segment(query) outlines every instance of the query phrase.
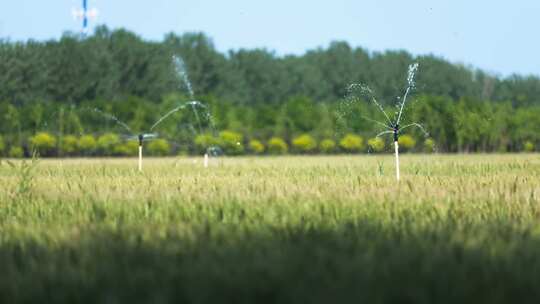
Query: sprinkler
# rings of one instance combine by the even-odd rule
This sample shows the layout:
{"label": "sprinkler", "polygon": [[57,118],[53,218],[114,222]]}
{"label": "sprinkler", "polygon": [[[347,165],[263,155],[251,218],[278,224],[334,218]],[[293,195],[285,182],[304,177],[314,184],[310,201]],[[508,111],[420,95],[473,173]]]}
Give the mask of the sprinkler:
{"label": "sprinkler", "polygon": [[142,166],[143,146],[143,142],[146,141],[152,140],[158,138],[158,134],[156,133],[141,133],[139,134],[134,136],[129,139],[134,140],[138,140],[139,146],[139,150],[138,169],[141,173],[142,171]]}
{"label": "sprinkler", "polygon": [[368,97],[368,100],[374,104],[383,115],[386,121],[380,121],[367,117],[362,116],[365,119],[374,123],[383,128],[383,130],[375,137],[379,137],[385,135],[393,134],[395,152],[396,174],[396,179],[400,181],[399,150],[399,145],[398,141],[400,132],[408,128],[415,127],[425,134],[424,136],[428,137],[429,135],[421,124],[414,122],[400,127],[400,123],[402,120],[407,99],[415,86],[414,78],[419,65],[415,63],[409,66],[407,78],[407,86],[404,94],[399,103],[397,104],[398,110],[392,118],[386,112],[382,104],[378,102],[372,90],[367,85],[355,84],[350,85],[348,89],[351,92],[357,90],[359,90],[362,95]]}
{"label": "sprinkler", "polygon": [[400,178],[399,161],[399,146],[398,142],[399,132],[399,124],[396,123],[393,127],[393,131],[394,143],[395,150],[396,170],[396,178],[399,182]]}
{"label": "sprinkler", "polygon": [[138,136],[139,144],[139,159],[138,166],[139,172],[142,172],[142,160],[143,144],[144,136],[143,134],[139,134]]}
{"label": "sprinkler", "polygon": [[204,156],[204,160],[203,164],[204,168],[207,168],[209,163],[209,157],[208,153],[205,153]]}

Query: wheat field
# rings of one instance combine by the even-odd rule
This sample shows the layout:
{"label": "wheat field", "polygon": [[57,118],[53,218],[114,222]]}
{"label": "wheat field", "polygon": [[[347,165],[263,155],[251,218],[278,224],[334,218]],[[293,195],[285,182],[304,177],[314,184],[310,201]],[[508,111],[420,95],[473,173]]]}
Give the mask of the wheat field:
{"label": "wheat field", "polygon": [[136,159],[1,160],[0,170],[0,302],[49,303],[217,303],[321,303],[356,302],[379,303],[454,303],[458,302],[521,303],[538,303],[540,299],[540,200],[540,154],[509,154],[505,155],[404,155],[401,160],[402,181],[395,181],[393,158],[389,155],[343,156],[253,157],[211,159],[209,168],[202,168],[202,158],[145,158],[143,173],[137,171]]}

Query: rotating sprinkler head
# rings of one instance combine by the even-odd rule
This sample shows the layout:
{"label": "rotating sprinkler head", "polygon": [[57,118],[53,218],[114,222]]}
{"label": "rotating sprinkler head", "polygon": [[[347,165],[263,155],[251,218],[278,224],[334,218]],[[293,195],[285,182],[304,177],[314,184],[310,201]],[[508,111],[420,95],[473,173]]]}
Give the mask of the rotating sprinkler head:
{"label": "rotating sprinkler head", "polygon": [[399,124],[395,124],[392,128],[393,129],[394,141],[396,142],[398,141],[399,131]]}
{"label": "rotating sprinkler head", "polygon": [[145,138],[144,134],[139,134],[138,137],[139,142],[139,146],[142,146],[143,144],[144,136]]}
{"label": "rotating sprinkler head", "polygon": [[143,142],[155,139],[158,137],[158,133],[141,133],[137,135],[132,137],[131,136],[131,140],[138,140],[139,144],[139,171],[142,171],[142,167],[143,147]]}

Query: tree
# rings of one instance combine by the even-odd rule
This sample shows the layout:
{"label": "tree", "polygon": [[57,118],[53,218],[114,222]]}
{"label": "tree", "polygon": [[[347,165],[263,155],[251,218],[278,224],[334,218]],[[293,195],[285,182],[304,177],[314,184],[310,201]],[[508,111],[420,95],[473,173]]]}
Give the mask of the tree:
{"label": "tree", "polygon": [[304,134],[302,135],[297,137],[293,139],[292,144],[295,149],[299,152],[304,153],[309,153],[314,152],[314,151],[317,147],[317,143],[315,139],[311,136],[308,134]]}
{"label": "tree", "polygon": [[120,143],[120,139],[117,134],[111,133],[107,133],[100,136],[97,141],[97,149],[104,155],[109,156],[113,155],[115,151],[114,148]]}
{"label": "tree", "polygon": [[416,145],[416,140],[411,136],[407,134],[406,134],[399,137],[398,142],[400,149],[404,151],[409,151],[413,149]]}
{"label": "tree", "polygon": [[45,156],[51,156],[53,153],[56,146],[57,141],[55,136],[45,132],[41,132],[29,138],[29,141],[32,149],[38,151],[40,155]]}
{"label": "tree", "polygon": [[351,153],[360,152],[363,148],[364,150],[364,145],[363,138],[360,136],[352,134],[347,134],[346,136],[341,139],[339,144],[342,149],[347,152]]}
{"label": "tree", "polygon": [[12,146],[9,151],[8,154],[9,157],[12,158],[22,158],[24,155],[24,151],[22,147],[16,146]]}
{"label": "tree", "polygon": [[523,151],[528,152],[532,152],[536,149],[535,148],[534,144],[530,141],[526,141],[523,145]]}
{"label": "tree", "polygon": [[252,139],[251,141],[250,139],[249,145],[250,151],[256,154],[261,154],[264,152],[265,148],[265,147],[262,142],[258,140]]}
{"label": "tree", "polygon": [[[26,147],[25,140],[40,132],[46,132],[55,137],[60,157],[64,148],[64,134],[101,134],[112,133],[131,136],[135,133],[147,131],[161,117],[181,104],[195,99],[205,106],[194,111],[189,107],[173,113],[152,131],[189,153],[199,153],[222,144],[217,130],[227,130],[263,141],[275,136],[287,141],[299,134],[309,134],[315,138],[329,139],[350,133],[370,137],[381,132],[381,125],[371,120],[387,120],[379,109],[363,95],[355,99],[345,98],[349,84],[358,83],[368,85],[388,111],[403,94],[407,81],[407,67],[414,62],[420,63],[415,88],[410,96],[402,126],[412,123],[421,123],[437,145],[437,150],[446,152],[467,151],[521,151],[527,141],[536,147],[540,146],[540,77],[515,75],[501,77],[463,64],[454,64],[434,55],[415,56],[404,51],[373,52],[338,41],[302,54],[281,56],[268,49],[242,49],[224,53],[218,52],[210,38],[202,33],[168,34],[163,41],[148,41],[125,29],[112,30],[101,26],[83,40],[77,33],[66,33],[56,40],[23,42],[0,40],[0,130],[6,146]],[[181,77],[172,62],[172,55],[183,57],[185,64],[185,74],[194,92],[193,97],[187,89],[187,82]],[[414,138],[425,138],[425,133],[410,127],[407,131]],[[244,142],[240,141],[242,147],[228,146],[232,154],[242,153]],[[97,154],[94,148],[80,151],[83,155]],[[110,147],[107,152],[100,148],[99,153],[114,154]],[[206,143],[201,142],[206,133],[211,134]],[[54,148],[48,155],[55,155]]]}
{"label": "tree", "polygon": [[16,141],[20,143],[21,139],[22,127],[22,121],[19,109],[11,104],[7,103],[3,103],[0,108],[0,113],[4,113],[0,117],[0,129],[4,135],[12,138],[16,138]]}
{"label": "tree", "polygon": [[272,154],[283,154],[287,153],[288,149],[288,146],[286,142],[282,139],[278,137],[272,137],[268,142],[267,146],[268,148],[268,152]]}
{"label": "tree", "polygon": [[194,142],[200,154],[201,153],[205,153],[211,147],[220,145],[220,141],[219,138],[215,137],[211,134],[200,134],[195,137]]}
{"label": "tree", "polygon": [[170,144],[164,139],[158,139],[151,141],[148,145],[148,149],[151,155],[158,156],[165,156],[169,154],[170,152]]}
{"label": "tree", "polygon": [[435,152],[435,141],[433,139],[429,138],[424,141],[424,152],[429,153]]}
{"label": "tree", "polygon": [[334,140],[330,139],[323,139],[319,144],[319,149],[322,153],[329,154],[335,152],[336,146],[336,144]]}
{"label": "tree", "polygon": [[61,151],[63,155],[73,155],[77,153],[78,151],[78,140],[75,136],[71,135],[67,135],[62,138],[62,141],[60,145],[60,151]]}
{"label": "tree", "polygon": [[243,136],[242,134],[226,130],[219,133],[219,137],[221,146],[223,150],[226,154],[233,155],[238,155],[244,152],[243,140]]}
{"label": "tree", "polygon": [[92,135],[85,135],[80,137],[78,143],[78,147],[82,154],[86,156],[92,155],[96,149],[97,147],[97,143],[95,139]]}
{"label": "tree", "polygon": [[113,155],[124,156],[134,156],[138,154],[138,151],[139,147],[138,142],[134,140],[130,140],[123,143],[119,142],[116,143],[112,148],[112,153]]}
{"label": "tree", "polygon": [[373,152],[381,152],[383,151],[385,147],[385,143],[383,139],[379,137],[375,137],[368,140],[368,145]]}

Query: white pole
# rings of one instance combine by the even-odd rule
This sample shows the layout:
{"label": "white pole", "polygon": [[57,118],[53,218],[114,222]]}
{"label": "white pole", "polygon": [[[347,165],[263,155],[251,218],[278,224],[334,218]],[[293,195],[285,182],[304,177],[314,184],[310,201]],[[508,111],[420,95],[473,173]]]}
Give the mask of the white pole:
{"label": "white pole", "polygon": [[142,154],[143,148],[141,144],[139,147],[139,155],[138,168],[139,172],[142,172]]}
{"label": "white pole", "polygon": [[400,180],[399,155],[399,148],[398,141],[394,141],[395,151],[396,169],[396,176],[398,182]]}
{"label": "white pole", "polygon": [[205,153],[204,156],[204,168],[207,168],[208,166],[209,158],[208,153]]}

